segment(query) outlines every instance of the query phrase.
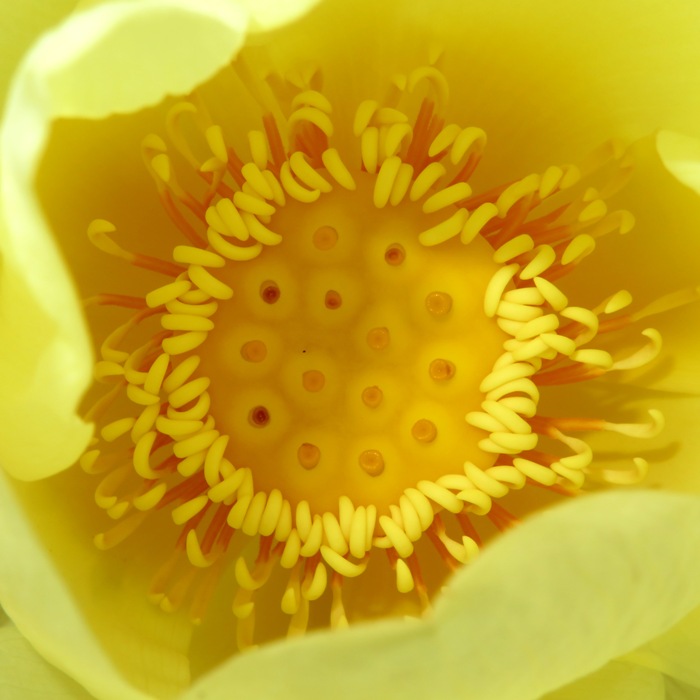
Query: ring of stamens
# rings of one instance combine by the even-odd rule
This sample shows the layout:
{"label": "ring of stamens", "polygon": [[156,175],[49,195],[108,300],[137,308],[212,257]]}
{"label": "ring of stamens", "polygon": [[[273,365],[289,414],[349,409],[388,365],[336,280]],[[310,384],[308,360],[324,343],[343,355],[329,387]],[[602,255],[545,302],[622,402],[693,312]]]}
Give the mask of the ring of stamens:
{"label": "ring of stamens", "polygon": [[[556,283],[594,250],[598,237],[631,229],[633,219],[626,211],[609,211],[605,200],[621,186],[631,166],[626,155],[615,143],[602,147],[582,169],[555,166],[483,193],[473,194],[469,181],[483,154],[487,136],[479,128],[445,125],[431,96],[424,98],[414,120],[395,104],[360,103],[353,122],[358,154],[357,164],[331,146],[334,131],[330,104],[322,93],[305,85],[292,100],[284,139],[270,113],[263,118],[263,130],[249,133],[250,159],[246,162],[225,142],[221,128],[213,123],[203,131],[211,155],[200,163],[176,124],[197,109],[187,101],[170,110],[167,128],[176,148],[202,176],[206,193],[198,199],[180,187],[165,142],[153,135],[144,140],[144,158],[166,210],[189,242],[174,248],[171,262],[125,252],[112,240],[113,225],[94,221],[88,235],[100,249],[171,278],[141,300],[104,294],[92,301],[136,309],[134,316],[105,339],[94,374],[114,388],[90,410],[89,417],[101,423],[100,435],[80,462],[87,472],[103,475],[94,498],[118,524],[95,537],[97,546],[108,549],[127,538],[153,511],[167,507],[181,532],[173,557],[186,558],[200,581],[169,580],[174,559],[166,562],[154,580],[151,596],[165,610],[180,606],[189,594],[191,619],[201,620],[233,537],[257,537],[260,549],[254,563],[241,554],[233,560],[238,589],[233,602],[241,647],[253,643],[255,594],[278,567],[289,572],[280,608],[290,617],[290,635],[306,629],[310,603],[332,589],[331,623],[347,624],[341,584],[364,573],[372,550],[385,550],[400,593],[414,592],[424,608],[430,603],[414,544],[426,534],[449,569],[469,561],[479,549],[480,537],[471,520],[484,515],[500,530],[515,521],[496,501],[529,483],[560,492],[575,493],[591,478],[613,483],[630,483],[644,475],[647,463],[637,458],[630,469],[612,473],[596,469],[589,446],[573,432],[609,430],[637,437],[653,435],[662,426],[661,414],[652,410],[650,425],[619,425],[596,419],[541,416],[537,413],[541,388],[593,379],[611,371],[638,367],[656,357],[661,339],[654,329],[645,330],[646,346],[627,358],[616,358],[592,345],[597,337],[657,311],[618,315],[632,300],[622,291],[592,309],[572,305]],[[489,272],[478,318],[499,338],[493,364],[476,385],[481,398],[474,404],[463,401],[460,418],[478,437],[473,458],[466,447],[442,473],[412,474],[387,503],[335,495],[336,507],[312,508],[308,499],[289,496],[284,486],[262,486],[255,465],[241,466],[235,436],[222,430],[216,409],[221,393],[201,368],[208,363],[199,351],[217,331],[223,310],[233,303],[236,272],[271,258],[293,233],[273,226],[285,208],[315,208],[338,192],[359,196],[364,183],[377,211],[417,207],[429,222],[410,240],[397,236],[382,243],[377,257],[389,272],[407,266],[416,246],[428,252],[446,246],[489,250]],[[264,366],[278,350],[262,326],[230,350],[251,373]],[[431,450],[447,433],[438,415],[416,415],[405,428],[413,449]],[[436,355],[423,364],[425,381],[448,389],[467,369],[462,357]],[[436,324],[447,323],[461,301],[458,293],[436,288],[420,298],[419,309]],[[392,456],[366,444],[350,458],[371,484],[393,471]],[[290,449],[300,474],[315,475],[326,458],[323,446],[313,436],[299,439]],[[281,311],[294,295],[279,279],[265,275],[252,296],[270,313]],[[252,403],[244,421],[260,436],[283,422],[276,401]],[[309,249],[320,255],[337,253],[345,241],[343,231],[326,222],[312,230]],[[358,411],[377,412],[392,404],[391,390],[369,380],[354,398]],[[297,377],[297,391],[309,401],[324,394],[329,381],[322,368],[307,367]],[[395,347],[391,323],[365,327],[362,338],[367,351],[376,355]],[[327,287],[317,306],[329,319],[348,312],[354,300],[340,287]],[[119,348],[133,328],[156,317],[162,326],[147,343],[130,352]],[[444,77],[433,67],[412,73],[405,85],[444,93]],[[133,406],[131,414],[103,420],[115,397],[125,394]],[[599,190],[586,181],[605,166],[613,173]],[[452,517],[462,534],[444,525]],[[128,469],[117,456],[130,454]]]}

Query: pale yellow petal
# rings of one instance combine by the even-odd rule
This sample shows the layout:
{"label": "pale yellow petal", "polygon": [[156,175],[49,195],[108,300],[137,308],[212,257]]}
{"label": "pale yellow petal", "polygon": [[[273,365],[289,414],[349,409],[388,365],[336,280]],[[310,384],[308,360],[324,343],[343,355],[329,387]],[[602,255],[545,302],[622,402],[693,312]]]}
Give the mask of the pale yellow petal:
{"label": "pale yellow petal", "polygon": [[624,661],[612,661],[597,671],[564,687],[542,697],[543,700],[666,700],[665,682],[663,674],[653,670]]}
{"label": "pale yellow petal", "polygon": [[698,608],[667,632],[626,657],[630,661],[661,672],[690,686],[700,690],[700,608]]}
{"label": "pale yellow petal", "polygon": [[663,163],[678,180],[700,194],[700,140],[680,133],[664,130],[657,135],[657,147]]}
{"label": "pale yellow petal", "polygon": [[249,12],[251,20],[251,31],[263,31],[287,24],[297,19],[318,4],[321,0],[235,0]]}
{"label": "pale yellow petal", "polygon": [[90,700],[94,698],[75,682],[42,659],[13,625],[10,623],[0,626],[0,682],[2,686],[3,700]]}
{"label": "pale yellow petal", "polygon": [[608,494],[581,499],[533,517],[528,523],[494,542],[473,565],[459,572],[439,599],[433,616],[426,621],[394,620],[352,628],[343,633],[311,635],[302,640],[271,645],[232,660],[198,682],[182,697],[188,700],[203,696],[215,700],[231,696],[304,698],[310,700],[332,697],[342,700],[364,696],[408,700],[430,697],[472,697],[493,700],[531,700],[595,671],[610,661],[664,632],[700,602],[700,562],[694,554],[700,544],[700,498],[637,492],[623,495]]}
{"label": "pale yellow petal", "polygon": [[42,0],[5,0],[2,11],[3,23],[3,38],[0,44],[0,111],[4,103],[4,99],[12,74],[24,53],[35,39],[46,29],[54,25],[69,13],[75,4],[77,0],[53,0],[49,2]]}
{"label": "pale yellow petal", "polygon": [[[148,696],[128,683],[113,661],[106,653],[93,628],[84,616],[67,586],[59,568],[43,542],[39,540],[35,531],[21,508],[10,480],[0,471],[0,599],[6,611],[22,634],[50,664],[74,678],[90,692],[103,700],[147,700]],[[81,543],[67,540],[65,532],[61,532],[63,523],[54,523],[54,529],[64,536],[53,543],[54,556],[66,559],[66,564],[73,564],[73,552]],[[83,558],[82,569],[76,567],[75,573],[86,579],[89,584],[90,558]],[[96,579],[88,589],[104,587],[107,582]],[[60,545],[61,541],[66,543],[62,551]],[[93,577],[99,569],[93,569]]]}

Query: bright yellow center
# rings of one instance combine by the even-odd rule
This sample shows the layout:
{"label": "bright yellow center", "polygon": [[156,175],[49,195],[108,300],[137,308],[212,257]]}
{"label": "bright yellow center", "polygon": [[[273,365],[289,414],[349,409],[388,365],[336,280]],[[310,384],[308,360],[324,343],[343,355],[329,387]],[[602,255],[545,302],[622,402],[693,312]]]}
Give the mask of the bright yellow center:
{"label": "bright yellow center", "polygon": [[494,459],[476,446],[484,434],[464,421],[466,412],[481,402],[479,385],[501,352],[504,334],[483,312],[483,290],[498,268],[487,243],[480,239],[468,247],[453,239],[430,249],[417,242],[420,232],[440,222],[445,214],[425,214],[419,204],[407,201],[396,207],[377,209],[372,200],[374,177],[364,173],[356,177],[357,191],[334,191],[312,204],[290,202],[271,218],[270,228],[284,233],[282,242],[249,262],[229,265],[217,276],[234,290],[234,296],[220,305],[214,326],[200,351],[202,375],[216,378],[210,387],[211,411],[221,432],[233,436],[227,453],[233,464],[253,470],[257,487],[268,492],[277,487],[293,506],[306,499],[313,513],[336,510],[339,497],[345,495],[356,505],[375,505],[383,515],[409,485],[459,471],[466,459],[485,469]]}
{"label": "bright yellow center", "polygon": [[[575,433],[605,429],[637,437],[652,435],[663,424],[657,411],[649,425],[614,424],[599,418],[540,414],[540,390],[594,379],[608,372],[638,367],[657,356],[660,334],[645,328],[646,345],[625,359],[596,347],[596,339],[677,303],[675,296],[630,314],[619,314],[632,300],[620,291],[589,309],[568,298],[558,282],[594,251],[598,237],[633,227],[630,213],[608,210],[607,199],[623,184],[631,164],[617,144],[605,144],[582,169],[552,165],[540,173],[509,174],[506,182],[485,192],[473,192],[470,180],[484,152],[486,136],[480,128],[446,123],[436,105],[448,95],[444,76],[432,65],[396,80],[387,105],[367,99],[354,114],[337,116],[346,134],[335,147],[334,111],[312,74],[307,83],[268,82],[279,103],[262,117],[262,129],[248,132],[245,154],[231,146],[222,129],[191,101],[174,105],[165,124],[178,156],[155,134],[143,140],[144,160],[175,230],[171,259],[162,260],[123,250],[112,237],[114,225],[98,219],[87,232],[99,249],[168,278],[142,298],[103,293],[92,301],[131,308],[134,314],[103,341],[95,377],[113,387],[87,412],[101,432],[81,461],[84,470],[102,476],[94,498],[114,522],[94,539],[103,550],[118,545],[150,518],[171,520],[175,531],[148,595],[166,612],[187,604],[192,621],[202,621],[220,578],[232,569],[237,587],[232,601],[240,648],[278,635],[280,610],[290,635],[317,624],[341,626],[367,615],[353,585],[366,571],[372,582],[387,565],[396,585],[381,588],[379,609],[392,608],[391,597],[410,595],[424,611],[443,579],[420,567],[440,561],[449,572],[476,555],[487,523],[504,530],[517,520],[496,501],[528,485],[557,495],[578,493],[591,475],[606,483],[633,483],[647,467],[641,458],[621,471],[596,470],[591,447]],[[312,621],[310,604],[325,596],[324,621]],[[193,146],[181,121],[189,116],[197,119]],[[277,596],[273,608],[263,607],[261,633],[254,614],[264,600]],[[438,556],[425,557],[426,540]]]}

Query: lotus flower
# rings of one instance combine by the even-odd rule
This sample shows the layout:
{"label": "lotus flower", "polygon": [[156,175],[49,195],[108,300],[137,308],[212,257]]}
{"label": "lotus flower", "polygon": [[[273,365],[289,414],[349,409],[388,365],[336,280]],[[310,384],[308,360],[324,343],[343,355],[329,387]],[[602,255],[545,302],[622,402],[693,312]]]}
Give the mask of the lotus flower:
{"label": "lotus flower", "polygon": [[[550,3],[343,3],[145,0],[82,4],[29,50],[10,87],[0,143],[3,349],[0,364],[2,394],[0,600],[11,621],[2,625],[2,676],[16,697],[178,698],[467,697],[487,698],[686,697],[700,689],[696,660],[700,651],[700,474],[696,463],[697,349],[698,172],[696,7],[680,0],[643,12],[627,1],[566,7]],[[59,4],[51,18],[16,7],[17,46],[65,13]]]}

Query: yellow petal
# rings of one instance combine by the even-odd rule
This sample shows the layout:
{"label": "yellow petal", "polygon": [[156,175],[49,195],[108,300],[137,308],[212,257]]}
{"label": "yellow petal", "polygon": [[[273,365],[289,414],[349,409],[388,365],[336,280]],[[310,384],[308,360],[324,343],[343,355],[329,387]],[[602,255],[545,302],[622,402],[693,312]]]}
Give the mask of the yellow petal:
{"label": "yellow petal", "polygon": [[700,562],[694,554],[700,544],[700,498],[639,492],[586,497],[533,517],[529,522],[493,543],[473,565],[457,573],[437,603],[434,615],[424,621],[387,621],[353,627],[344,632],[314,634],[298,641],[275,644],[231,660],[198,682],[182,698],[188,700],[204,696],[216,700],[231,696],[303,698],[313,700],[332,696],[340,700],[364,696],[406,700],[430,697],[472,697],[493,700],[531,700],[588,674],[664,632],[700,602]]}
{"label": "yellow petal", "polygon": [[90,700],[94,697],[89,694],[75,682],[42,659],[15,627],[10,622],[0,626],[0,677],[2,684],[4,700],[65,700]]}
{"label": "yellow petal", "polygon": [[627,660],[660,672],[700,690],[700,668],[697,663],[700,658],[700,608],[698,608],[667,632],[626,657]]}
{"label": "yellow petal", "polygon": [[278,26],[287,24],[300,17],[318,4],[321,0],[237,0],[249,12],[251,20],[251,31],[263,31],[273,29]]}
{"label": "yellow petal", "polygon": [[556,691],[547,694],[540,700],[666,700],[665,680],[662,673],[622,661],[613,661],[597,671]]}
{"label": "yellow petal", "polygon": [[[7,613],[22,634],[48,662],[75,679],[97,697],[130,700],[147,700],[147,696],[127,682],[96,636],[93,628],[69,591],[59,569],[44,542],[40,541],[21,507],[8,478],[0,470],[0,598]],[[76,567],[76,573],[82,575],[87,583],[90,579],[90,560],[85,558],[81,567]],[[104,587],[107,582],[95,580],[88,589]],[[57,556],[66,555],[58,548]],[[76,539],[72,548],[80,546]],[[99,621],[93,618],[92,625]]]}
{"label": "yellow petal", "polygon": [[664,130],[657,135],[657,147],[663,163],[678,180],[700,194],[700,140],[680,133]]}
{"label": "yellow petal", "polygon": [[49,27],[55,24],[70,12],[75,4],[75,0],[56,0],[49,3],[39,0],[25,0],[21,2],[4,2],[2,13],[3,19],[3,39],[0,43],[0,97],[0,107],[4,102],[4,98],[12,74],[23,54],[35,39]]}

